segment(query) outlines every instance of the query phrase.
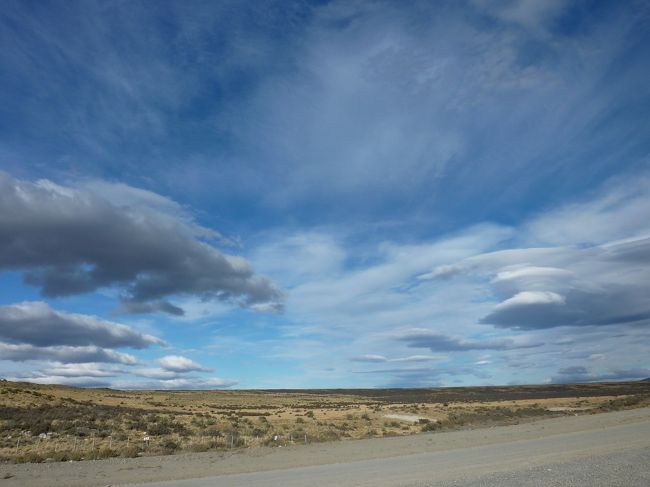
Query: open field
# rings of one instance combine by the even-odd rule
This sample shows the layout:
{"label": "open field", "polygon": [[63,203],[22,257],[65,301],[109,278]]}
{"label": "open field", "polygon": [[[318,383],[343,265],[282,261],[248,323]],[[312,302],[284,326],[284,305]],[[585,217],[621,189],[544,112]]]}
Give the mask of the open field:
{"label": "open field", "polygon": [[425,431],[445,431],[524,422],[548,417],[581,415],[650,405],[650,382],[597,383],[566,385],[417,389],[314,390],[302,391],[120,391],[104,389],[84,389],[2,381],[0,385],[0,455],[4,463],[45,462],[122,457],[152,456],[184,452],[227,451],[262,446],[276,447],[336,440],[410,435]]}
{"label": "open field", "polygon": [[146,484],[152,487],[208,487],[229,486],[300,487],[304,486],[433,487],[543,486],[570,487],[587,486],[648,487],[650,479],[650,407],[575,416],[569,415],[504,426],[457,430],[402,436],[288,446],[280,448],[266,447],[160,456],[147,456],[136,458],[112,458],[101,461],[11,464],[0,464],[0,484],[4,487],[99,487]]}

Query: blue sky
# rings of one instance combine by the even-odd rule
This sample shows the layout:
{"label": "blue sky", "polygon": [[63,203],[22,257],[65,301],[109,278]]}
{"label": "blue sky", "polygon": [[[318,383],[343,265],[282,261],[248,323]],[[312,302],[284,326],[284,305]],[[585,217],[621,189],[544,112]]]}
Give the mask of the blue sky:
{"label": "blue sky", "polygon": [[11,379],[126,388],[264,388],[422,386],[562,382],[650,377],[650,87],[650,9],[644,1],[470,0],[463,2],[227,2],[6,2],[0,14],[0,263],[0,375]]}

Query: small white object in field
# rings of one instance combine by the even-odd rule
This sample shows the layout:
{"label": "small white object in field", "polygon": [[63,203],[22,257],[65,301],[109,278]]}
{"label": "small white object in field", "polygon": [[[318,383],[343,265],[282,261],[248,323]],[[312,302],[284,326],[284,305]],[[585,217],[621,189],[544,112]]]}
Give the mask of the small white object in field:
{"label": "small white object in field", "polygon": [[402,414],[386,414],[383,418],[393,419],[410,422],[417,422],[421,420],[428,420],[432,422],[437,422],[437,420],[428,418],[422,416]]}

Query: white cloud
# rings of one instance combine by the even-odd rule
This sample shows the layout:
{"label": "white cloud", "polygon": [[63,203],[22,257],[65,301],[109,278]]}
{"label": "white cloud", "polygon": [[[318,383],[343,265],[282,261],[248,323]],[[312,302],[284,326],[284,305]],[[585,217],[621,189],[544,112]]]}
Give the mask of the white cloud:
{"label": "white cloud", "polygon": [[[77,30],[17,8],[7,8],[7,17],[29,34],[11,39],[16,48],[2,50],[2,58],[25,80],[38,80],[38,89],[61,110],[30,109],[21,97],[8,97],[10,106],[25,114],[28,129],[15,132],[19,140],[34,141],[33,133],[58,127],[90,151],[66,144],[58,155],[49,142],[43,160],[88,161],[83,168],[99,172],[103,161],[110,163],[111,174],[128,168],[128,175],[154,187],[164,181],[178,194],[192,189],[192,199],[209,196],[215,218],[241,217],[241,207],[231,201],[247,201],[245,215],[264,210],[250,225],[274,225],[279,220],[293,223],[283,236],[277,230],[251,253],[255,266],[291,290],[285,317],[255,317],[250,321],[282,336],[247,344],[252,356],[289,356],[310,371],[339,367],[345,358],[365,355],[409,358],[408,342],[395,343],[395,330],[408,325],[429,331],[429,338],[467,348],[476,342],[501,343],[527,329],[527,336],[571,334],[579,348],[603,356],[603,350],[583,343],[589,337],[631,333],[626,324],[647,325],[648,185],[641,177],[596,197],[512,225],[474,227],[456,235],[441,235],[447,228],[497,216],[499,222],[517,221],[534,203],[537,210],[576,193],[606,175],[631,165],[644,137],[629,137],[643,125],[624,115],[647,99],[644,58],[629,59],[630,31],[639,29],[634,8],[603,20],[585,17],[579,35],[553,37],[546,27],[568,4],[559,0],[476,0],[458,7],[454,2],[441,6],[422,1],[406,8],[388,3],[332,1],[318,7],[299,2],[287,17],[282,11],[283,37],[277,43],[258,28],[252,36],[235,11],[175,7],[178,45],[162,49],[164,36],[148,21],[151,12],[132,10],[115,26],[89,6]],[[60,254],[85,256],[89,237],[113,242],[101,247],[111,258],[93,255],[70,268],[52,264],[51,231],[36,239],[38,252],[27,252],[50,260],[31,263],[27,280],[53,295],[114,284],[130,297],[122,310],[179,313],[191,302],[186,319],[224,312],[224,304],[200,303],[204,298],[234,300],[259,311],[275,311],[281,299],[269,282],[251,278],[243,260],[226,258],[224,266],[203,265],[215,256],[205,240],[230,243],[211,229],[200,228],[179,204],[159,194],[97,180],[63,186],[44,181],[24,184],[32,197],[43,194],[52,196],[38,207],[75,216],[69,223],[76,226],[80,211],[86,208],[92,225],[102,220],[91,209],[105,209],[114,223],[127,213],[137,231],[113,232],[86,225],[78,227],[77,237],[63,241]],[[224,92],[223,101],[191,127],[196,139],[227,143],[215,158],[215,146],[192,148],[192,154],[176,154],[185,132],[173,130],[164,113],[178,113],[204,87]],[[77,104],[70,102],[58,82],[66,76],[41,79],[39,62],[68,72],[82,59],[86,75],[75,78],[82,90]],[[113,255],[144,228],[182,230],[170,232],[180,246],[164,246],[166,231],[154,231],[143,251]],[[139,274],[146,282],[137,296],[128,294],[142,282],[116,265],[136,255],[140,264],[156,260],[157,279],[147,279],[149,267]],[[195,68],[178,71],[178,60],[206,54],[216,31],[227,40],[219,47],[219,67],[212,62],[184,63]],[[244,9],[246,15],[265,26],[277,25],[271,7]],[[567,349],[559,340],[524,352],[529,359]],[[104,38],[106,32],[123,33],[132,48],[128,57]],[[130,143],[116,157],[115,148],[124,146],[124,134],[157,149],[147,156]],[[362,220],[376,221],[379,215],[399,222],[392,229],[368,230]],[[452,354],[451,368],[476,361],[475,349]],[[43,356],[63,356],[61,348],[29,346]],[[341,224],[335,229],[295,231],[305,224]],[[224,268],[238,277],[236,285],[215,278]],[[251,84],[231,83],[230,71],[250,76]],[[20,217],[4,230],[10,237],[27,219]],[[101,205],[91,198],[66,206],[65,200],[93,193]],[[521,358],[517,349],[498,350],[498,357]],[[24,257],[21,244],[0,254]],[[195,265],[183,265],[194,250],[206,259],[191,259]],[[611,330],[593,331],[593,325],[611,324]],[[27,356],[11,343],[13,356]],[[110,54],[99,58],[87,54],[100,51]],[[286,18],[301,18],[305,22],[286,23]],[[43,52],[35,58],[20,53]]]}
{"label": "white cloud", "polygon": [[32,372],[19,372],[11,376],[9,380],[15,380],[46,384],[58,384],[85,387],[110,387],[111,379],[126,372],[121,368],[100,363],[63,364],[55,362],[51,362],[42,368]]}
{"label": "white cloud", "polygon": [[[256,268],[265,274],[275,276],[285,286],[290,288],[302,282],[313,279],[320,279],[340,273],[346,257],[345,252],[335,237],[322,232],[313,231],[293,233],[289,235],[285,233],[264,235],[265,244],[255,249],[252,258]],[[287,262],[287,256],[291,256],[291,261]]]}
{"label": "white cloud", "polygon": [[157,360],[157,363],[166,371],[179,373],[183,373],[195,371],[209,372],[212,370],[202,366],[196,362],[186,357],[177,355],[168,355]]}
{"label": "white cloud", "polygon": [[641,172],[633,178],[612,181],[597,194],[586,200],[563,206],[539,216],[523,228],[528,241],[536,245],[552,246],[603,245],[623,239],[639,240],[650,235],[650,221],[647,217],[650,213],[650,176]]}
{"label": "white cloud", "polygon": [[513,308],[524,307],[530,305],[561,305],[565,304],[566,300],[564,297],[556,293],[548,291],[547,292],[537,291],[523,291],[518,293],[514,296],[500,303],[495,307],[495,311],[506,311]]}
{"label": "white cloud", "polygon": [[377,363],[386,362],[389,360],[385,356],[381,355],[373,354],[366,354],[364,355],[356,356],[349,359],[354,362],[360,362]]}
{"label": "white cloud", "polygon": [[113,367],[109,367],[105,364],[97,363],[83,363],[79,364],[55,364],[40,372],[46,375],[65,377],[113,377],[121,373],[125,373],[123,369]]}
{"label": "white cloud", "polygon": [[416,277],[421,280],[444,279],[452,277],[463,271],[463,268],[453,265],[442,265],[437,267],[431,272],[420,275]]}
{"label": "white cloud", "polygon": [[[315,374],[327,364],[334,366],[344,357],[351,357],[360,371],[375,363],[405,360],[414,346],[446,354],[443,370],[487,364],[481,352],[491,350],[494,356],[489,359],[502,383],[519,380],[525,370],[530,380],[541,380],[551,364],[569,364],[583,355],[625,368],[623,349],[629,350],[632,363],[639,364],[642,354],[629,338],[635,329],[650,324],[647,305],[650,252],[650,239],[643,237],[645,220],[636,226],[632,223],[640,218],[638,208],[646,206],[638,186],[643,177],[606,186],[590,200],[553,209],[515,227],[475,226],[463,232],[414,245],[385,242],[357,247],[349,245],[345,235],[338,234],[336,239],[320,239],[345,250],[342,260],[356,263],[348,266],[333,266],[318,274],[305,274],[293,281],[286,314],[285,334],[273,346],[260,345],[262,356],[299,348],[301,353],[290,356]],[[594,244],[586,245],[583,237],[572,245],[570,235],[549,245],[544,228],[572,228],[584,219],[580,207],[593,228],[608,228],[610,218],[619,218],[616,240],[593,239]],[[616,201],[617,214],[593,210],[609,206],[602,201]],[[601,337],[610,346],[602,347],[592,337]],[[573,357],[566,351],[572,348],[582,355]],[[638,337],[639,344],[647,343],[647,338]],[[273,249],[290,248],[274,243]],[[302,255],[293,246],[291,254]],[[298,340],[304,335],[310,340]],[[413,329],[403,328],[408,323]]]}
{"label": "white cloud", "polygon": [[94,362],[117,363],[127,365],[135,365],[141,362],[137,358],[132,355],[125,353],[93,346],[61,346],[39,347],[28,344],[13,344],[0,342],[0,360],[5,360],[19,362],[43,360],[50,360],[65,363],[83,363]]}
{"label": "white cloud", "polygon": [[[642,324],[650,320],[650,309],[644,298],[650,290],[647,277],[650,272],[650,223],[641,215],[650,214],[650,181],[644,174],[631,181],[620,180],[608,184],[590,199],[553,209],[521,225],[517,238],[508,249],[482,253],[459,261],[443,264],[443,269],[455,269],[451,278],[461,282],[471,279],[490,279],[490,288],[500,301],[481,319],[483,323],[504,327],[524,329],[546,328],[558,326],[612,325],[630,323]],[[434,271],[424,277],[435,280],[439,275]]]}
{"label": "white cloud", "polygon": [[512,337],[468,339],[443,334],[435,330],[415,328],[402,331],[395,335],[396,340],[407,343],[408,347],[417,348],[428,348],[433,352],[464,352],[476,350],[510,350],[524,348],[532,348],[541,346],[543,342],[532,340],[527,337],[517,336]]}
{"label": "white cloud", "polygon": [[420,362],[437,361],[444,360],[448,358],[448,356],[440,355],[411,355],[409,356],[396,358],[389,360],[392,362]]}

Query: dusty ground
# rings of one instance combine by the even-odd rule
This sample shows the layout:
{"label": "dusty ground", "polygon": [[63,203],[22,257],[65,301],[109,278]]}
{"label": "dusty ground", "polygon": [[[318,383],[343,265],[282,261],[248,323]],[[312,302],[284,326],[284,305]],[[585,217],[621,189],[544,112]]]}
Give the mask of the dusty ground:
{"label": "dusty ground", "polygon": [[284,447],[338,440],[401,436],[430,431],[446,431],[490,425],[514,424],[549,417],[583,414],[650,405],[650,382],[611,383],[567,385],[421,389],[324,390],[290,391],[118,391],[106,389],[82,389],[1,381],[0,386],[0,461],[5,463],[42,462],[51,463],[117,457],[130,457],[210,451],[228,454],[244,449],[258,449],[263,446]]}
{"label": "dusty ground", "polygon": [[[384,465],[387,470],[376,485],[404,485],[405,479],[416,480],[421,469],[425,479],[432,480],[430,473],[434,471],[437,481],[460,475],[465,478],[524,468],[533,468],[570,457],[580,461],[594,456],[627,451],[645,454],[650,446],[650,407],[607,413],[546,419],[524,424],[388,438],[314,444],[279,448],[261,447],[225,453],[212,452],[164,456],[68,463],[0,465],[0,485],[8,487],[27,486],[37,487],[56,486],[89,487],[196,478],[207,479],[183,484],[188,486],[223,485],[305,485],[305,475],[314,480],[314,485],[339,485],[329,483],[337,475],[347,482],[367,470],[368,476]],[[599,482],[592,472],[590,482],[581,484],[559,483],[552,485],[608,485]],[[206,477],[239,474],[233,477]],[[281,483],[268,482],[275,478]],[[634,467],[646,468],[643,463]],[[500,485],[479,483],[476,485]]]}

